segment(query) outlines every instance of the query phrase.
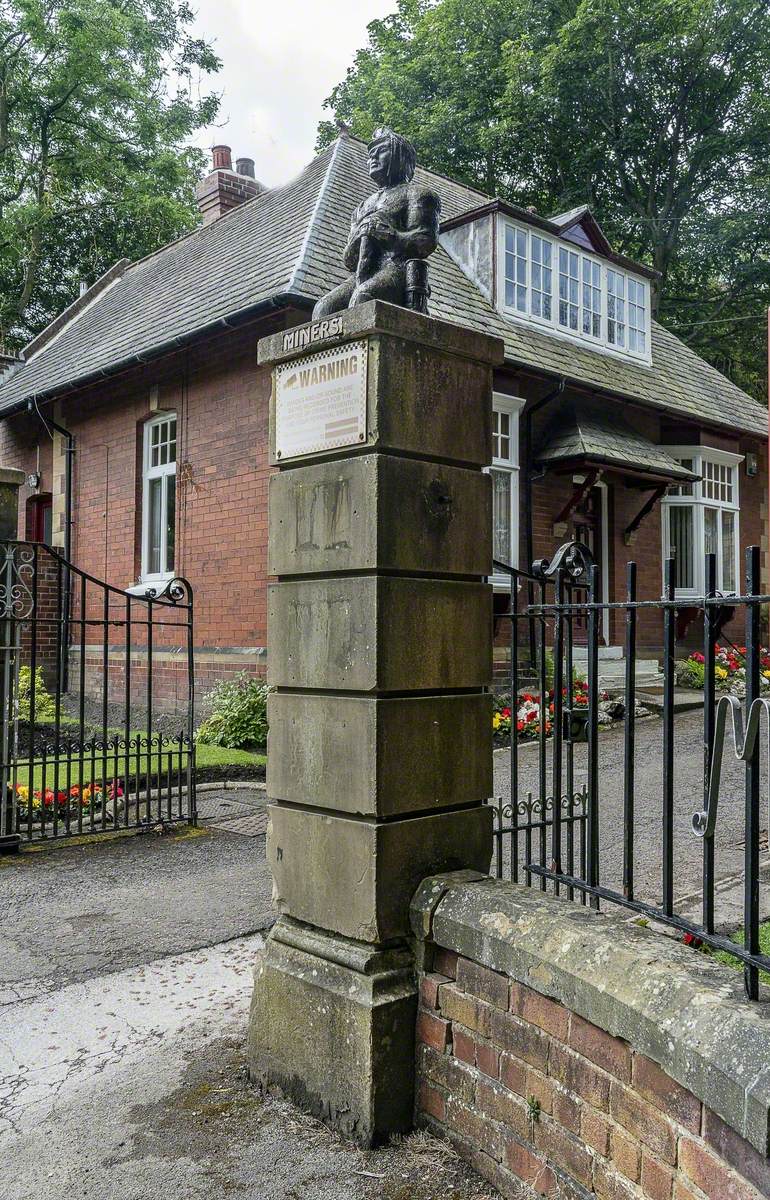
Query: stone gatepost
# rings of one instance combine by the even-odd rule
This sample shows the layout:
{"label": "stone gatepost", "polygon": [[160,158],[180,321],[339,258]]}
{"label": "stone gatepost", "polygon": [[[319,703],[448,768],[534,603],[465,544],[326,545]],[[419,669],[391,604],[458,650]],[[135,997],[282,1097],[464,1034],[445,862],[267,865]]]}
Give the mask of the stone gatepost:
{"label": "stone gatepost", "polygon": [[338,316],[267,337],[259,345],[259,362],[274,364],[271,418],[271,457],[280,470],[270,482],[269,571],[278,578],[269,593],[269,680],[277,689],[270,699],[268,856],[280,916],[256,968],[249,1040],[251,1077],[262,1086],[274,1085],[335,1127],[366,1146],[412,1126],[416,991],[409,937],[409,903],[420,881],[430,872],[466,868],[487,871],[491,857],[492,738],[490,685],[492,664],[491,487],[483,468],[491,461],[492,367],[503,358],[502,342],[392,305],[372,301]]}

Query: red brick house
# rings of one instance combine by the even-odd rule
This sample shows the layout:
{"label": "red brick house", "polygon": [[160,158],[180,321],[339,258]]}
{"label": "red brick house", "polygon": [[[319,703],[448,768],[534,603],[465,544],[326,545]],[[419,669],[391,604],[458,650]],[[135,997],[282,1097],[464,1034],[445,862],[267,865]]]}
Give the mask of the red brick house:
{"label": "red brick house", "polygon": [[[264,671],[266,663],[267,422],[270,373],[256,365],[256,341],[266,333],[307,321],[315,299],[345,276],[341,256],[352,210],[370,190],[363,143],[343,135],[287,186],[266,191],[256,182],[248,159],[233,170],[227,148],[215,150],[215,170],[199,187],[201,227],[137,263],[120,262],[32,342],[0,379],[0,463],[25,469],[19,535],[64,545],[67,520],[67,448],[71,449],[71,557],[79,567],[122,588],[182,574],[192,582],[196,600],[196,668],[199,691],[233,670]],[[574,536],[590,543],[601,565],[605,598],[622,598],[627,557],[640,562],[640,595],[660,596],[663,556],[676,551],[679,595],[695,594],[702,588],[704,550],[717,552],[719,586],[727,593],[739,585],[742,547],[760,542],[766,558],[767,411],[650,318],[651,270],[614,253],[589,210],[582,208],[547,220],[425,170],[417,174],[442,197],[442,245],[431,259],[431,315],[503,337],[507,358],[495,381],[495,557],[524,565]],[[640,622],[639,645],[654,656],[662,639],[657,616]],[[623,623],[612,614],[603,627],[606,657],[619,653]],[[505,579],[494,578],[498,605],[505,604]]]}

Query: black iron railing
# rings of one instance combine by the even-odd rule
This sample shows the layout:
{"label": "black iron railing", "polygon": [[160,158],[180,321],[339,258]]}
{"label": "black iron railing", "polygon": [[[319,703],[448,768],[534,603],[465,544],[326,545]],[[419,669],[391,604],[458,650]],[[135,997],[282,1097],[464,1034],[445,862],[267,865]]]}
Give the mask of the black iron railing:
{"label": "black iron railing", "polygon": [[21,842],[195,820],[193,713],[193,603],[190,587],[184,579],[169,579],[135,594],[110,586],[69,564],[57,551],[38,543],[8,542],[0,544],[0,849],[13,849]]}
{"label": "black iron railing", "polygon": [[[761,593],[759,549],[746,550],[744,593],[720,596],[716,587],[716,555],[706,555],[705,596],[676,598],[674,559],[665,562],[663,596],[655,599],[638,599],[636,563],[627,563],[626,599],[611,603],[601,601],[599,570],[586,546],[571,542],[527,573],[496,561],[495,570],[511,576],[510,643],[511,742],[509,751],[510,795],[496,800],[494,872],[498,875],[538,884],[598,908],[601,899],[626,907],[644,918],[667,925],[712,949],[726,952],[743,966],[747,996],[758,999],[760,971],[770,971],[770,958],[760,947],[760,856],[763,836],[760,800],[760,725],[765,713],[770,761],[770,700],[760,696],[760,614],[770,597]],[[622,773],[618,838],[607,827],[607,809],[600,784],[600,634],[606,614],[613,614],[624,641],[623,728],[612,741],[612,753]],[[722,882],[715,865],[725,736],[732,732],[734,760],[741,765],[742,781],[731,783],[730,803],[744,805],[738,833],[733,823],[728,852],[742,851],[742,870],[734,884],[743,890],[743,941],[734,940],[716,908]],[[682,780],[677,778],[676,663],[692,649],[693,631],[703,624],[703,779]],[[650,611],[660,634],[662,672],[653,752],[646,737],[644,795],[638,798],[637,645],[639,619],[645,613],[650,640]],[[737,627],[744,631],[745,645],[736,650],[745,666],[745,695],[716,695],[715,672],[718,638]],[[523,670],[530,679],[534,669],[538,681],[539,729],[536,746],[526,746],[517,738],[516,719]],[[701,918],[677,910],[676,879],[684,864],[698,873]],[[587,687],[580,692],[587,702],[576,705],[576,638],[583,643]],[[652,760],[660,764],[659,797],[651,797],[649,783]],[[642,847],[646,858],[645,886],[638,887],[637,868]],[[650,841],[655,847],[656,881],[650,883]],[[690,806],[682,829],[682,788],[683,783]],[[640,813],[645,816],[644,847],[637,838]],[[649,818],[652,803],[658,804],[653,838]],[[534,598],[522,605],[522,583]],[[530,645],[535,647],[535,663],[528,661]]]}

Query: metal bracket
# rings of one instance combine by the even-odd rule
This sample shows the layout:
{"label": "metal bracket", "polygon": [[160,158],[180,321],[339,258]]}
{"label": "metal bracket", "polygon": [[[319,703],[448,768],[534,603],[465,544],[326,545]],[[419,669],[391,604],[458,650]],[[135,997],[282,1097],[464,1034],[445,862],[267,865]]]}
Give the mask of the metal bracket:
{"label": "metal bracket", "polygon": [[563,525],[594,486],[601,474],[597,469],[588,473],[581,483],[575,485],[571,498],[559,513],[553,523],[553,531],[555,536],[559,536],[556,528]]}
{"label": "metal bracket", "polygon": [[624,544],[628,546],[632,545],[635,539],[635,534],[639,527],[668,489],[668,484],[663,484],[655,488],[635,517],[626,528],[623,536]]}

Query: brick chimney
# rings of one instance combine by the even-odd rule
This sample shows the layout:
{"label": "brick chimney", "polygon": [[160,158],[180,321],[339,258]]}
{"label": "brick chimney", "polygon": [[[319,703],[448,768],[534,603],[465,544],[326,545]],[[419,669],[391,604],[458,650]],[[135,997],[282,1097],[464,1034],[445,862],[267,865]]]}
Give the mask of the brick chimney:
{"label": "brick chimney", "polygon": [[217,145],[212,148],[213,169],[210,174],[196,185],[196,199],[205,225],[267,189],[255,179],[253,159],[239,158],[233,170],[231,147],[224,145]]}

